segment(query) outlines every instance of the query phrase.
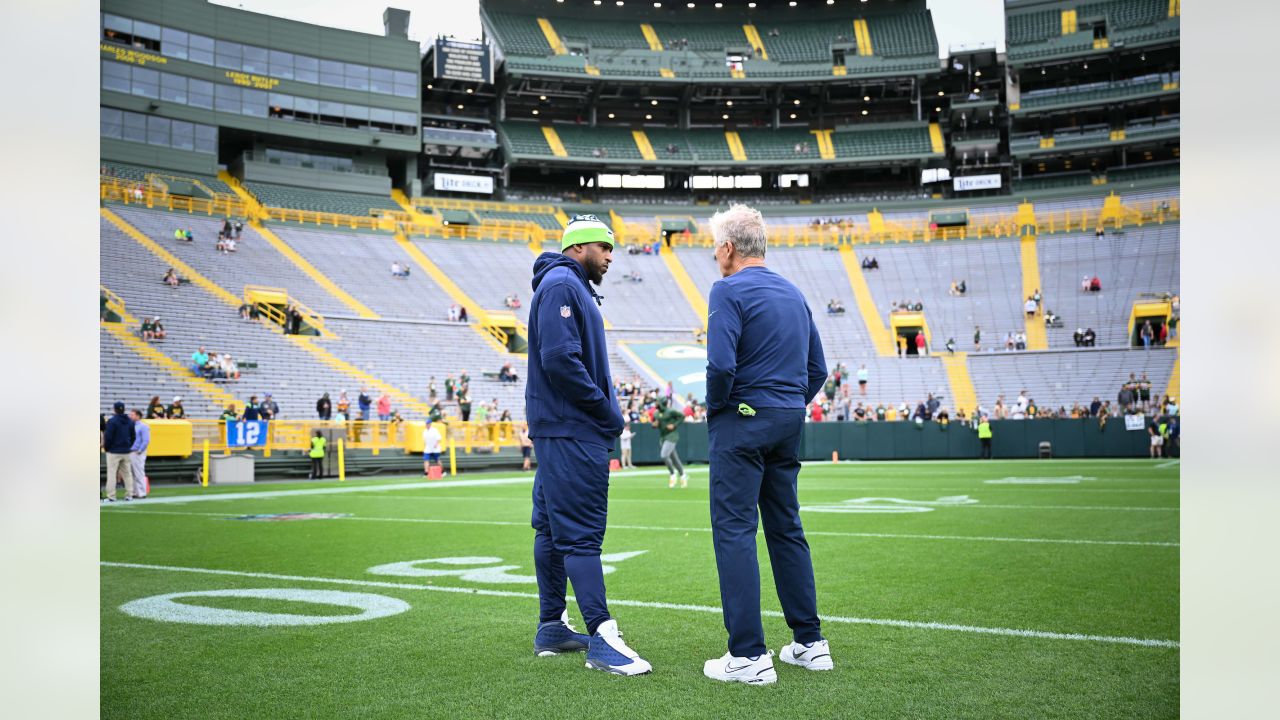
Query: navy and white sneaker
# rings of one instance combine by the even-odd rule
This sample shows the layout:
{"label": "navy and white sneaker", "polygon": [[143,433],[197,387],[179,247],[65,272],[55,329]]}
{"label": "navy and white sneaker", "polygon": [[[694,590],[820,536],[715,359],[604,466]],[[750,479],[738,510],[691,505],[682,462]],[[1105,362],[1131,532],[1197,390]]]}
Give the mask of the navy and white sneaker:
{"label": "navy and white sneaker", "polygon": [[585,664],[587,668],[593,668],[620,675],[629,676],[646,674],[652,672],[652,666],[623,642],[616,620],[611,619],[598,626],[595,634],[591,636]]}
{"label": "navy and white sneaker", "polygon": [[549,657],[564,653],[579,652],[587,650],[589,646],[590,636],[576,632],[568,621],[567,609],[559,621],[550,621],[539,624],[534,640],[534,646],[535,654],[539,657]]}
{"label": "navy and white sneaker", "polygon": [[704,663],[704,675],[712,679],[727,682],[740,682],[753,685],[763,685],[778,682],[772,659],[772,650],[764,654],[751,657],[737,657],[728,652],[720,658],[709,660]]}
{"label": "navy and white sneaker", "polygon": [[779,657],[784,662],[811,670],[820,671],[833,669],[833,661],[830,653],[828,641],[824,639],[813,643],[804,644],[797,642],[790,643],[780,650]]}

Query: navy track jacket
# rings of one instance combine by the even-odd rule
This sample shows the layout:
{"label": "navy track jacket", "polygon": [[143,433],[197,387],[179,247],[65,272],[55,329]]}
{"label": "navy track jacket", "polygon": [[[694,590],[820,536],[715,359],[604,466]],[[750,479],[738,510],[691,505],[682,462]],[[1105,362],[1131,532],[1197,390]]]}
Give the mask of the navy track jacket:
{"label": "navy track jacket", "polygon": [[754,408],[804,408],[820,391],[827,376],[822,344],[810,311],[800,291],[789,281],[763,266],[749,266],[731,276],[715,282],[710,292],[707,343],[708,353],[706,401],[711,413],[745,403]]}
{"label": "navy track jacket", "polygon": [[611,446],[624,425],[612,384],[603,321],[585,271],[578,262],[560,253],[546,251],[535,260],[532,287],[534,291],[529,310],[528,373],[525,397],[527,418],[531,437],[569,437]]}

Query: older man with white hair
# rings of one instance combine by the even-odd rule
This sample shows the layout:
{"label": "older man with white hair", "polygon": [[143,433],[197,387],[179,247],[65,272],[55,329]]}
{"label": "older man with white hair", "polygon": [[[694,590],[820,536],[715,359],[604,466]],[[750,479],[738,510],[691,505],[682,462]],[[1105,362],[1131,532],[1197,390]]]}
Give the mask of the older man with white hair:
{"label": "older man with white hair", "polygon": [[723,278],[713,285],[709,298],[706,397],[708,409],[711,520],[725,625],[729,635],[727,654],[704,664],[704,674],[712,679],[758,684],[777,682],[771,654],[766,647],[760,612],[760,580],[756,549],[757,524],[762,519],[777,593],[794,640],[779,651],[782,661],[812,670],[833,668],[827,641],[822,637],[810,553],[800,520],[797,490],[799,444],[807,405],[819,392],[827,376],[821,340],[804,297],[792,283],[765,267],[766,225],[758,210],[736,204],[711,218],[715,257]]}

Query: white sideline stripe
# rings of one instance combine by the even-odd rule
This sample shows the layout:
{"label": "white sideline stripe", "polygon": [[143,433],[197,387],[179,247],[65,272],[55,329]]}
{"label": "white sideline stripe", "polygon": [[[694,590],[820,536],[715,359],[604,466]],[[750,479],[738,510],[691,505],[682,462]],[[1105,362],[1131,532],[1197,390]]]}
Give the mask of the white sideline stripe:
{"label": "white sideline stripe", "polygon": [[1180,466],[1180,460],[1177,459],[1161,463],[1154,466],[1155,469],[1166,469]]}
{"label": "white sideline stripe", "polygon": [[[823,615],[822,621],[846,624],[870,625],[929,630],[941,630],[1003,636],[1058,640],[1068,640],[1169,648],[1180,648],[1179,641],[1041,631],[1011,628],[985,627],[946,623]],[[256,578],[412,590],[420,590],[499,597],[510,597],[536,600],[539,596],[535,593],[379,581],[316,577],[185,567],[101,561],[101,567],[140,569]],[[609,599],[609,604],[619,606],[721,614],[722,607],[628,600]],[[783,614],[777,611],[762,610],[762,616],[781,618]],[[567,600],[576,602],[576,597],[568,596]]]}
{"label": "white sideline stripe", "polygon": [[[849,537],[887,539],[914,539],[1081,545],[1167,547],[1178,548],[1180,543],[1151,541],[1026,538],[911,534],[868,533],[806,530],[806,536]],[[458,519],[402,518],[347,516],[320,520],[388,522],[465,525],[531,527],[527,521],[466,520]],[[712,532],[710,527],[673,527],[613,524],[609,524],[608,529],[679,532]],[[238,517],[243,513],[201,513],[191,512],[135,510],[120,511],[120,513],[131,515],[169,515],[215,517]]]}
{"label": "white sideline stripe", "polygon": [[[1033,510],[1103,510],[1180,512],[1179,507],[1092,506],[1056,505],[1006,505],[977,503],[970,505],[957,505],[956,508],[983,508]],[[457,496],[395,495],[383,494],[371,499],[395,499],[444,501],[451,500],[489,502],[513,502],[526,503],[530,502],[529,498],[521,497]],[[704,506],[709,502],[705,499],[690,500],[676,499],[650,498],[645,499],[629,498],[618,502],[622,504],[649,503],[693,504]],[[885,488],[854,488],[860,490],[900,490]]]}
{"label": "white sideline stripe", "polygon": [[[368,485],[355,485],[336,487],[269,491],[214,493],[199,495],[195,494],[146,498],[146,504],[181,504],[194,502],[253,499],[374,492],[404,489],[419,489],[469,487],[522,484],[533,484],[533,475],[523,475],[510,477],[468,480],[446,480]],[[666,470],[659,471],[636,471],[619,476],[624,477],[643,475],[667,475]]]}

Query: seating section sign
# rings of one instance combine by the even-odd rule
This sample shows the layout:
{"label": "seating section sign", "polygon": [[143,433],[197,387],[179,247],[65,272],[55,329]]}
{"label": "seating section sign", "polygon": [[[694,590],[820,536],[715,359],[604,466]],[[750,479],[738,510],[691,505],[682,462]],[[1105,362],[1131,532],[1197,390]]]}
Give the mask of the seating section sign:
{"label": "seating section sign", "polygon": [[434,74],[437,79],[448,79],[489,84],[493,84],[493,71],[492,52],[488,43],[473,43],[443,38],[437,38],[434,48]]}
{"label": "seating section sign", "polygon": [[438,191],[463,192],[486,194],[492,194],[494,190],[494,182],[492,177],[451,174],[436,172],[433,177],[434,188]]}
{"label": "seating section sign", "polygon": [[953,187],[955,191],[964,191],[984,189],[995,189],[1001,187],[1002,176],[999,174],[989,174],[985,175],[974,175],[957,177],[953,178]]}

